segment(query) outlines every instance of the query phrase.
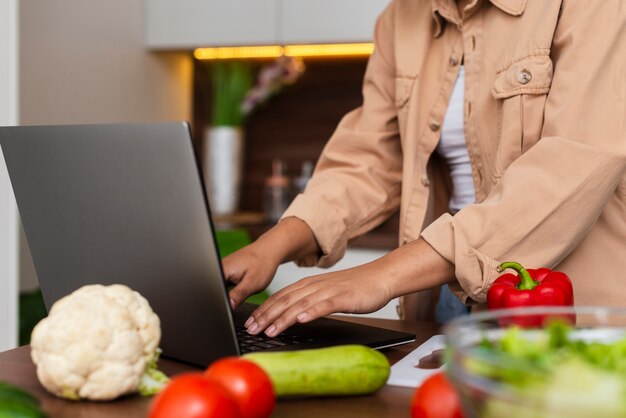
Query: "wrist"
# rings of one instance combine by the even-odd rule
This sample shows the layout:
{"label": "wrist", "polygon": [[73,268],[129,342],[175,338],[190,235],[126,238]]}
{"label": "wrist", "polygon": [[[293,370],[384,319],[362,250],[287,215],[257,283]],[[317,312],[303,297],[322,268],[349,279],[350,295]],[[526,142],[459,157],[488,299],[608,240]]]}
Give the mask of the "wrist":
{"label": "wrist", "polygon": [[277,265],[302,258],[308,255],[319,253],[320,249],[312,231],[304,221],[294,217],[290,217],[282,220],[257,239],[256,244],[263,246],[265,255],[270,257]]}

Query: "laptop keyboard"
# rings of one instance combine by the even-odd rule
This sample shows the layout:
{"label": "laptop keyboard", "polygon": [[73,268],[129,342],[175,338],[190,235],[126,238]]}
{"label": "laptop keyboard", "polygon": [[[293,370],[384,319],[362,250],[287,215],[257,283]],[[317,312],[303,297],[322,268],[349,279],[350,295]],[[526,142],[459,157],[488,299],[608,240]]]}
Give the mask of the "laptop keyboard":
{"label": "laptop keyboard", "polygon": [[272,348],[289,346],[304,343],[309,343],[314,341],[313,339],[300,337],[298,336],[283,333],[273,339],[264,334],[254,335],[249,334],[244,327],[236,326],[237,337],[242,352],[245,353]]}

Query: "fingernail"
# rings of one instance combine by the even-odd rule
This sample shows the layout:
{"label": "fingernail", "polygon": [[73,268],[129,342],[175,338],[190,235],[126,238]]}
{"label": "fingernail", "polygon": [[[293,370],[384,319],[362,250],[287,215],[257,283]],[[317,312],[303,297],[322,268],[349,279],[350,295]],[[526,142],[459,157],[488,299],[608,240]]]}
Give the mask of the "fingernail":
{"label": "fingernail", "polygon": [[299,322],[303,322],[307,320],[308,318],[308,314],[307,312],[303,312],[299,314],[298,313],[297,317],[296,317]]}
{"label": "fingernail", "polygon": [[248,328],[251,323],[254,322],[254,317],[250,316],[244,324],[244,327],[247,328]]}
{"label": "fingernail", "polygon": [[235,303],[233,299],[230,299],[230,304],[232,309],[235,309]]}
{"label": "fingernail", "polygon": [[258,329],[259,325],[255,322],[254,322],[247,328],[247,332],[251,334],[255,332]]}
{"label": "fingernail", "polygon": [[275,325],[271,325],[266,331],[266,335],[270,336],[274,336],[276,330],[276,326]]}

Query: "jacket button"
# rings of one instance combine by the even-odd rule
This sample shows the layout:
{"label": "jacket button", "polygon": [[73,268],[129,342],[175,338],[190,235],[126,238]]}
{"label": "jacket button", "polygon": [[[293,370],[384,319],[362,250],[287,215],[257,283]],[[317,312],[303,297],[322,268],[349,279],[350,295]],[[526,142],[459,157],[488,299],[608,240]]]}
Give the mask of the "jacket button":
{"label": "jacket button", "polygon": [[440,129],[440,124],[436,121],[431,121],[429,124],[429,128],[434,132]]}
{"label": "jacket button", "polygon": [[528,70],[524,69],[518,73],[517,79],[518,77],[518,82],[523,85],[528,84],[532,79],[532,75]]}
{"label": "jacket button", "polygon": [[449,61],[450,66],[456,66],[458,64],[458,60],[455,55],[451,55]]}
{"label": "jacket button", "polygon": [[427,175],[423,175],[421,178],[421,182],[424,187],[428,187],[430,183],[429,179]]}

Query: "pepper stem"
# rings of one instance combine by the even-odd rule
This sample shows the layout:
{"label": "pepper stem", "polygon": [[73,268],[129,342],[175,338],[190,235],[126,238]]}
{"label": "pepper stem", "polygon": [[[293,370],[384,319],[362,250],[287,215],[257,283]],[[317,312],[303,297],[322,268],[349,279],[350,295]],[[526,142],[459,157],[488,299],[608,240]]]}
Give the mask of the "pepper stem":
{"label": "pepper stem", "polygon": [[515,270],[518,274],[520,278],[520,283],[516,287],[520,290],[531,290],[536,287],[539,283],[532,278],[529,273],[520,263],[514,262],[503,262],[498,266],[497,271],[501,272],[508,268]]}

